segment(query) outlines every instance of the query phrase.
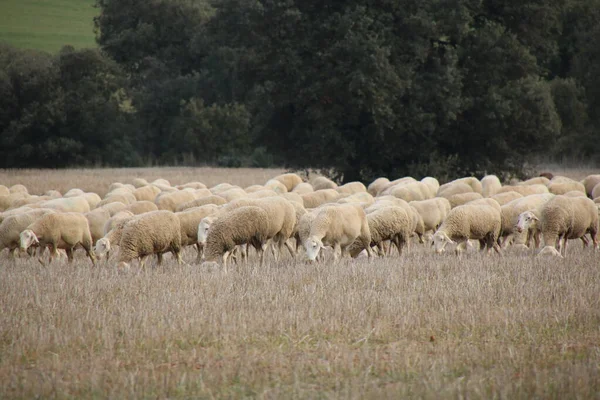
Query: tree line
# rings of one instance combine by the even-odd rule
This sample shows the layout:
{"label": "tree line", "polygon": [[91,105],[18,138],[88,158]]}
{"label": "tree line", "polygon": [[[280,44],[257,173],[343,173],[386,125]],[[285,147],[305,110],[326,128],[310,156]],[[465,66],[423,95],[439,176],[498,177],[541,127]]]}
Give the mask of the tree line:
{"label": "tree line", "polygon": [[0,167],[133,166],[155,164],[245,166],[278,166],[325,169],[341,181],[368,180],[377,176],[432,175],[444,178],[488,173],[524,174],[529,161],[538,157],[572,157],[596,163],[600,148],[597,131],[600,113],[600,0],[528,0],[500,2],[489,0],[323,1],[301,0],[96,0],[98,14],[94,22],[99,49],[76,50],[66,45],[57,55],[0,44]]}

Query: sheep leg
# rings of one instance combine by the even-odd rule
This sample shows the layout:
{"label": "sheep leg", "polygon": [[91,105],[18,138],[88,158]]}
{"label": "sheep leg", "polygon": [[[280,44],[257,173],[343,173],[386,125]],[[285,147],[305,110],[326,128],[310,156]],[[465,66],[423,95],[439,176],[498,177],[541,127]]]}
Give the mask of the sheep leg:
{"label": "sheep leg", "polygon": [[196,243],[195,247],[196,247],[197,252],[196,263],[200,263],[201,260],[203,255],[203,245],[200,243]]}
{"label": "sheep leg", "polygon": [[292,247],[290,243],[286,240],[284,243],[285,246],[288,250],[292,258],[295,258],[296,256],[296,252]]}
{"label": "sheep leg", "polygon": [[377,255],[381,257],[385,257],[385,252],[383,242],[381,242],[376,245],[377,253]]}
{"label": "sheep leg", "polygon": [[583,248],[585,248],[589,245],[589,241],[585,235],[582,235],[580,239],[583,243]]}
{"label": "sheep leg", "polygon": [[339,243],[337,243],[334,245],[333,252],[334,261],[336,261],[340,258],[341,254],[341,247]]}
{"label": "sheep leg", "polygon": [[227,261],[232,252],[231,250],[225,252],[222,257],[223,263],[223,270],[226,274],[227,272]]}
{"label": "sheep leg", "polygon": [[161,253],[157,253],[157,261],[158,265],[161,265],[162,263],[163,258],[163,254]]}
{"label": "sheep leg", "polygon": [[96,257],[91,245],[83,245],[84,250],[85,250],[87,255],[90,259],[92,261],[92,265],[95,266],[96,264]]}
{"label": "sheep leg", "polygon": [[402,250],[404,242],[405,241],[401,241],[399,235],[396,235],[392,240],[392,242],[398,250],[399,256],[402,256]]}
{"label": "sheep leg", "polygon": [[70,265],[73,261],[73,248],[68,248],[66,249],[65,249],[67,256],[68,262]]}

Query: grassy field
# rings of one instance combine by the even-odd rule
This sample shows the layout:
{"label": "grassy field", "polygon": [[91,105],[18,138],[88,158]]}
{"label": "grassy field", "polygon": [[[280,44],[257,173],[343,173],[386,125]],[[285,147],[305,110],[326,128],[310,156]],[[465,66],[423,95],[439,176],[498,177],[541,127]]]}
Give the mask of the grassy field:
{"label": "grassy field", "polygon": [[[458,258],[452,254],[434,255],[431,250],[413,242],[407,255],[371,261],[361,259],[310,265],[301,258],[267,262],[267,266],[232,266],[227,272],[192,263],[196,254],[189,248],[183,255],[189,265],[177,265],[169,255],[159,268],[153,259],[144,271],[134,266],[128,272],[118,271],[110,260],[95,267],[80,253],[72,266],[62,261],[46,267],[29,260],[8,261],[5,252],[0,258],[0,398],[361,398],[502,398],[513,399],[546,398],[600,398],[600,272],[598,254],[574,241],[565,260],[527,255],[485,256],[473,251]],[[281,171],[195,168],[171,168],[167,169],[36,171],[0,171],[0,184],[24,183],[37,194],[55,186],[63,191],[70,187],[104,190],[111,181],[128,182],[132,177],[167,178],[174,184],[197,179],[210,185],[226,181],[244,186],[263,182]],[[576,177],[584,171],[566,171],[562,173]]]}
{"label": "grassy field", "polygon": [[95,38],[93,30],[93,19],[98,10],[93,7],[94,0],[1,0],[0,5],[0,41],[5,41],[17,47],[43,50],[53,53],[58,51],[63,45],[71,45],[77,48],[96,47]]}

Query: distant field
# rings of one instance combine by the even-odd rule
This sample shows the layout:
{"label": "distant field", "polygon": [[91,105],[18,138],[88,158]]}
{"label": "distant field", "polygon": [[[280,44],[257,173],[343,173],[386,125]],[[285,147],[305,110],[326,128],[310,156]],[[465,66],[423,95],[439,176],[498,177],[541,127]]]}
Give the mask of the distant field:
{"label": "distant field", "polygon": [[94,0],[0,0],[0,41],[5,41],[17,47],[25,48],[38,49],[50,52],[58,52],[63,45],[71,45],[76,48],[95,47],[93,27],[93,18],[98,10],[93,7]]}

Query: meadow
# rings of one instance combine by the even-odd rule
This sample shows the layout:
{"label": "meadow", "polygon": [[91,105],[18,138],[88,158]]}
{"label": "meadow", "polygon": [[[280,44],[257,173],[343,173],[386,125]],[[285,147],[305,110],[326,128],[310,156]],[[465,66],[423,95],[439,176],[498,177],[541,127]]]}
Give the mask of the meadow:
{"label": "meadow", "polygon": [[[520,398],[600,398],[600,271],[597,253],[574,242],[566,259],[545,258],[507,253],[501,257],[470,252],[459,258],[452,254],[437,255],[415,241],[407,255],[369,261],[362,259],[316,264],[287,258],[275,263],[271,257],[263,268],[250,264],[229,267],[228,272],[194,263],[194,250],[188,249],[183,255],[188,264],[178,265],[168,255],[163,266],[156,266],[154,258],[144,270],[134,266],[128,271],[118,271],[110,260],[94,267],[79,253],[73,266],[61,261],[46,267],[25,259],[9,261],[5,252],[0,257],[0,398],[380,398]],[[34,194],[53,188],[64,191],[73,186],[105,193],[111,181],[127,182],[137,176],[149,179],[164,177],[174,184],[195,180],[211,185],[225,181],[243,186],[262,183],[282,170],[246,170],[207,168],[48,170],[0,170],[0,184],[24,183]],[[561,172],[574,178],[587,172],[581,169]]]}
{"label": "meadow", "polygon": [[98,13],[93,0],[1,0],[0,5],[0,41],[4,41],[16,47],[42,50],[52,53],[56,53],[65,45],[70,45],[76,48],[96,47],[94,31],[93,19]]}

